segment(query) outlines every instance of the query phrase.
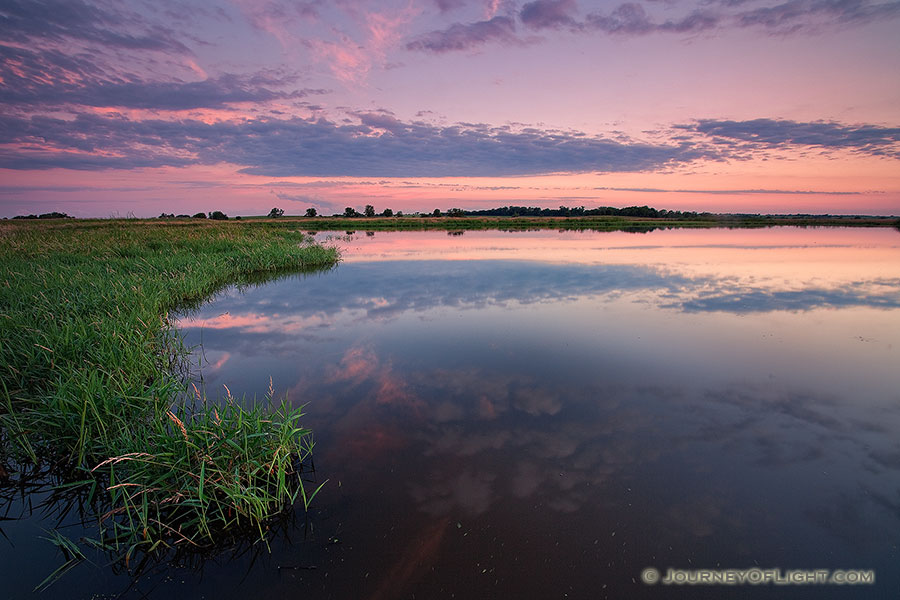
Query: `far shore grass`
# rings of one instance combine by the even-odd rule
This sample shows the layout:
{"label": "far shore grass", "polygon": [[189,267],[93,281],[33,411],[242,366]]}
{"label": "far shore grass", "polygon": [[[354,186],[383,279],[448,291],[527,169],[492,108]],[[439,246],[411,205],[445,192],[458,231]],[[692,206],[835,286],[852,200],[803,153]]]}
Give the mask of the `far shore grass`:
{"label": "far shore grass", "polygon": [[311,433],[300,425],[302,399],[278,400],[270,390],[268,401],[247,408],[220,389],[208,404],[200,391],[193,400],[186,394],[183,369],[185,351],[169,319],[168,312],[203,300],[224,285],[249,281],[260,274],[328,267],[340,260],[336,250],[316,244],[296,226],[271,226],[265,222],[205,221],[163,223],[157,220],[67,220],[5,221],[0,224],[0,479],[14,480],[37,465],[50,466],[55,480],[83,490],[83,499],[101,524],[97,545],[118,551],[126,560],[136,552],[176,545],[203,547],[218,544],[240,529],[264,534],[266,521],[300,498],[307,505],[314,490],[304,489],[299,475],[312,449]]}
{"label": "far shore grass", "polygon": [[[812,227],[900,227],[900,220],[896,217],[873,216],[799,215],[715,215],[686,219],[610,216],[532,217],[528,216],[500,217],[485,216],[439,217],[430,216],[374,217],[309,217],[285,215],[277,218],[261,216],[241,217],[244,222],[262,222],[300,227],[308,231],[345,230],[478,230],[491,229],[514,230],[538,229],[616,231],[648,231],[658,229],[683,228],[754,228],[787,226]],[[190,219],[177,219],[172,222],[184,222]]]}

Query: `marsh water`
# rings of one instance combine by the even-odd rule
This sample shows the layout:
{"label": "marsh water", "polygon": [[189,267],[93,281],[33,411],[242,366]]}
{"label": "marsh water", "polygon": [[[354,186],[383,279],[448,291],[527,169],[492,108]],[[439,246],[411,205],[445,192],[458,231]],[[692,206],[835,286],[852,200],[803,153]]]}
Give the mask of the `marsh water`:
{"label": "marsh water", "polygon": [[[316,478],[326,482],[312,509],[264,550],[156,567],[135,580],[99,564],[81,564],[46,593],[55,598],[126,597],[265,598],[617,598],[720,597],[897,598],[900,588],[900,231],[889,229],[664,230],[645,233],[535,231],[319,233],[317,239],[343,248],[343,262],[328,271],[283,276],[258,285],[228,288],[179,322],[187,343],[196,346],[197,377],[210,395],[263,396],[271,383],[294,404],[306,404],[306,426],[314,429]],[[709,587],[646,585],[640,576],[646,567],[689,569],[855,569],[875,571],[875,584]],[[45,523],[35,515],[0,523],[3,586],[14,598],[31,596],[30,589],[61,561],[52,546],[27,542]]]}

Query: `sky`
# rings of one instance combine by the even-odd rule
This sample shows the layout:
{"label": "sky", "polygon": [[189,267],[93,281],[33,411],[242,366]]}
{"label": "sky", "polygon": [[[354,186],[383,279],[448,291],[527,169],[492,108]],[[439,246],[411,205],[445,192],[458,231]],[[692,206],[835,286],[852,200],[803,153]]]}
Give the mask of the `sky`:
{"label": "sky", "polygon": [[266,214],[273,206],[298,215],[313,207],[322,215],[371,205],[407,212],[506,206],[653,206],[660,209],[723,212],[871,214],[900,215],[900,0],[530,0],[0,0],[0,217],[57,211],[80,217],[151,216],[221,210],[233,216]]}

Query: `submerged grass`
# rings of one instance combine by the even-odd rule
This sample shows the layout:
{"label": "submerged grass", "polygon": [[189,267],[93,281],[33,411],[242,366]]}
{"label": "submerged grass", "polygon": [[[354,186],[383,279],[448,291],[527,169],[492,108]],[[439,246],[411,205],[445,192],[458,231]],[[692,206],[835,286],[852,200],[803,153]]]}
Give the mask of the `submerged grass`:
{"label": "submerged grass", "polygon": [[169,320],[167,311],[204,298],[227,283],[247,281],[259,273],[334,265],[338,251],[314,244],[301,231],[259,223],[211,222],[165,223],[142,221],[11,223],[0,226],[0,455],[12,455],[16,461],[57,465],[71,483],[85,490],[88,505],[100,507],[101,545],[121,551],[126,559],[135,553],[178,544],[210,546],[239,529],[253,528],[264,538],[266,521],[301,497],[308,504],[310,495],[299,476],[312,448],[310,432],[300,426],[301,410],[269,395],[267,404],[244,407],[229,396],[220,405],[186,397],[179,367],[186,353]]}

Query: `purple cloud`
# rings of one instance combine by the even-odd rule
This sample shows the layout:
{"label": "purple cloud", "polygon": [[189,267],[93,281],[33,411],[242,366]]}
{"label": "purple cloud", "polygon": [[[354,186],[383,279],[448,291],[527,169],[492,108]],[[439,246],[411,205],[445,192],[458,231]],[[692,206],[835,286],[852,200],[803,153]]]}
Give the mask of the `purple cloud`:
{"label": "purple cloud", "polygon": [[781,4],[734,12],[735,8],[747,4],[752,0],[719,0],[720,10],[705,8],[696,10],[685,16],[675,20],[656,21],[647,12],[642,4],[634,2],[623,3],[607,15],[599,12],[589,14],[584,22],[585,29],[625,35],[645,35],[655,33],[696,33],[722,26],[745,28],[757,27],[776,34],[787,34],[797,32],[813,32],[825,27],[860,25],[878,20],[900,16],[900,2],[894,1],[879,3],[868,0],[789,0]]}
{"label": "purple cloud", "polygon": [[353,113],[361,122],[364,126],[375,129],[381,129],[393,133],[395,132],[400,133],[407,126],[403,122],[397,119],[387,111],[376,111],[378,112]]}
{"label": "purple cloud", "polygon": [[512,43],[518,43],[518,39],[515,34],[515,22],[511,18],[503,16],[497,16],[489,20],[466,24],[456,23],[446,29],[433,31],[411,41],[405,46],[409,50],[436,53],[444,53],[452,51],[468,50],[491,42]]}
{"label": "purple cloud", "polygon": [[523,24],[532,29],[545,29],[568,28],[576,31],[581,28],[581,24],[576,21],[573,15],[577,10],[576,0],[535,0],[525,4],[519,13],[519,17]]}
{"label": "purple cloud", "polygon": [[470,49],[494,41],[521,43],[515,32],[515,17],[528,29],[537,30],[560,29],[572,32],[600,32],[609,34],[637,36],[662,33],[694,34],[718,28],[759,28],[773,34],[811,33],[827,27],[858,25],[900,16],[900,1],[892,0],[880,3],[876,0],[788,0],[780,4],[745,10],[740,9],[755,0],[720,0],[701,3],[701,7],[679,17],[662,20],[653,17],[641,2],[624,2],[608,13],[598,11],[588,14],[582,21],[578,17],[578,8],[575,0],[533,0],[524,4],[515,16],[500,17],[470,24],[454,24],[448,29],[431,32],[408,43],[406,49],[439,53]]}
{"label": "purple cloud", "polygon": [[173,50],[187,53],[187,48],[172,37],[170,31],[158,26],[143,25],[142,19],[131,13],[125,13],[109,5],[103,10],[81,0],[5,0],[0,11],[0,30],[5,41],[14,43],[35,45],[35,40],[41,40],[45,43],[72,40],[97,44],[103,47],[108,47],[137,50]]}
{"label": "purple cloud", "polygon": [[900,159],[900,127],[883,127],[872,125],[845,125],[833,122],[798,122],[790,120],[760,119],[740,121],[703,119],[692,125],[678,125],[677,128],[690,130],[703,135],[722,145],[730,145],[735,148],[764,148],[773,149],[793,147],[807,147],[834,150],[847,149],[875,156],[888,156]]}
{"label": "purple cloud", "polygon": [[900,13],[900,2],[894,1],[875,3],[868,0],[789,0],[784,3],[768,7],[762,7],[742,12],[736,15],[737,25],[741,27],[760,27],[775,33],[782,34],[800,31],[813,31],[818,27],[864,24],[881,19],[896,18]]}
{"label": "purple cloud", "polygon": [[53,49],[31,50],[0,45],[0,103],[8,105],[22,105],[30,108],[69,105],[176,110],[203,108],[220,108],[238,102],[264,102],[281,99],[296,99],[325,92],[315,89],[283,91],[279,89],[296,83],[296,77],[265,72],[246,75],[227,74],[194,82],[172,81],[147,81],[136,78],[129,79],[107,73],[85,54],[67,54]]}
{"label": "purple cloud", "polygon": [[434,0],[437,7],[442,13],[451,11],[457,9],[461,8],[466,5],[466,0]]}
{"label": "purple cloud", "polygon": [[711,12],[703,11],[696,11],[676,21],[671,20],[660,23],[656,23],[650,18],[641,4],[633,3],[623,3],[608,15],[597,13],[589,14],[586,19],[587,28],[613,34],[640,35],[663,32],[670,33],[695,33],[710,29],[719,24],[719,18]]}

